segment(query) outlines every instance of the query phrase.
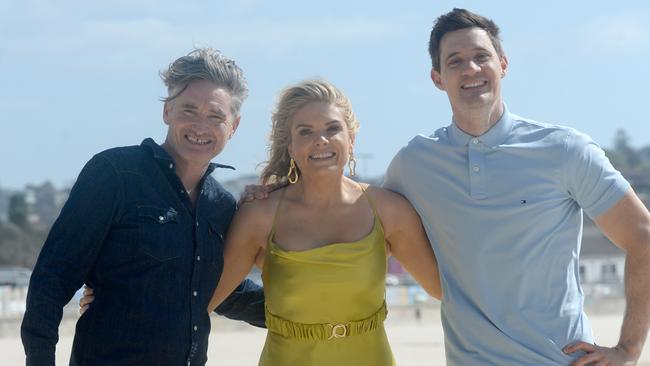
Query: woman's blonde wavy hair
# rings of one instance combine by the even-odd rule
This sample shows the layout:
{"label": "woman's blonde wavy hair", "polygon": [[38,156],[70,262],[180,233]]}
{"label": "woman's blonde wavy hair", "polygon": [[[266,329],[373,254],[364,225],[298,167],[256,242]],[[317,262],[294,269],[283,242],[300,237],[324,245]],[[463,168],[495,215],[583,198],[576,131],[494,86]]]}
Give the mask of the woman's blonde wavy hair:
{"label": "woman's blonde wavy hair", "polygon": [[265,164],[261,176],[262,185],[275,183],[286,184],[290,159],[288,147],[291,142],[290,120],[299,109],[311,102],[325,102],[338,107],[343,116],[351,138],[355,136],[359,128],[359,124],[352,109],[351,102],[344,93],[328,81],[320,79],[313,79],[304,81],[288,87],[282,91],[272,116],[272,127],[269,139],[269,159]]}

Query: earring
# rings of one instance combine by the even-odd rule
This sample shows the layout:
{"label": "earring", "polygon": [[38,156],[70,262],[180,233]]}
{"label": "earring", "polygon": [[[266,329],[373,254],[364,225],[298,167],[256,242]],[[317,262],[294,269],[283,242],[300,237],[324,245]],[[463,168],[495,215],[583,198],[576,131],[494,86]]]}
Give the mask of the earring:
{"label": "earring", "polygon": [[348,161],[349,175],[351,176],[355,176],[356,174],[356,160],[352,151],[350,151],[350,156]]}
{"label": "earring", "polygon": [[299,177],[295,162],[293,158],[291,158],[290,161],[290,165],[289,170],[287,174],[287,178],[290,184],[294,184],[298,182]]}

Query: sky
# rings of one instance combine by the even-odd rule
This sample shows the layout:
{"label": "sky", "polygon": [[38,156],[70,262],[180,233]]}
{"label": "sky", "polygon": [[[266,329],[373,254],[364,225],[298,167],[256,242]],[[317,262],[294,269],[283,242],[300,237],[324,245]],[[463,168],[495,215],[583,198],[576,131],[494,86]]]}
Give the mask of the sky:
{"label": "sky", "polygon": [[294,1],[230,0],[194,1],[0,0],[0,187],[13,189],[49,180],[59,187],[70,185],[93,154],[112,147],[138,144],[148,136],[162,143],[166,133],[160,99],[167,93],[157,73],[196,46],[212,46],[238,62],[248,79],[251,94],[243,106],[240,127],[232,140],[215,161],[236,166],[237,172],[218,171],[215,178],[226,180],[245,174],[257,174],[266,156],[271,113],[279,91],[290,84],[312,77],[326,78],[348,94],[361,125],[355,148],[358,174],[369,176],[381,176],[394,154],[416,134],[429,134],[452,121],[447,96],[433,86],[429,76],[431,66],[427,51],[428,34],[436,17],[459,6],[492,18],[501,28],[504,49],[509,59],[509,72],[503,82],[503,96],[511,112],[539,121],[570,126],[585,132],[605,147],[611,144],[616,130],[625,129],[636,147],[650,145],[650,118],[647,113],[650,77],[650,2],[644,1],[368,1]]}

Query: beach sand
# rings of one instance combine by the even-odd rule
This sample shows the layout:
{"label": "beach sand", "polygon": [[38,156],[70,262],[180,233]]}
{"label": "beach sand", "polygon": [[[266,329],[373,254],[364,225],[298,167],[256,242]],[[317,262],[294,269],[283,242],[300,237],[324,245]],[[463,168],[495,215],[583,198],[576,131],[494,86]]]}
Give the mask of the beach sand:
{"label": "beach sand", "polygon": [[[413,308],[391,308],[386,323],[387,332],[398,366],[435,366],[444,365],[444,343],[438,306],[430,306],[422,309],[420,322],[415,319]],[[257,365],[257,360],[264,342],[266,331],[213,315],[213,321],[208,356],[208,365],[249,366]],[[623,301],[615,301],[602,304],[597,307],[588,307],[586,311],[592,323],[597,344],[612,345],[617,341],[623,312]],[[24,353],[19,335],[19,319],[2,321],[0,328],[0,353],[2,357],[1,364],[7,366],[24,365]],[[71,346],[75,320],[73,316],[68,316],[62,324],[56,358],[58,365],[67,365]],[[650,348],[647,344],[638,366],[650,366]]]}

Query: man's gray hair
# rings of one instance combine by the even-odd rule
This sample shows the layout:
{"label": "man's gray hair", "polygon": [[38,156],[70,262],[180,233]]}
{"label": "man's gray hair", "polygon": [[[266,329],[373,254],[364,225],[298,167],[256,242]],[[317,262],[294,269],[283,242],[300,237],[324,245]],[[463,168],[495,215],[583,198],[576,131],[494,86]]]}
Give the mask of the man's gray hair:
{"label": "man's gray hair", "polygon": [[239,68],[233,60],[226,57],[218,50],[210,48],[197,48],[185,56],[181,57],[170,64],[167,70],[160,72],[160,75],[168,90],[168,96],[161,99],[166,102],[171,101],[183,92],[192,81],[197,80],[206,80],[226,89],[232,97],[232,112],[235,116],[239,116],[241,105],[248,95],[248,87],[247,82],[243,75],[243,71]]}

